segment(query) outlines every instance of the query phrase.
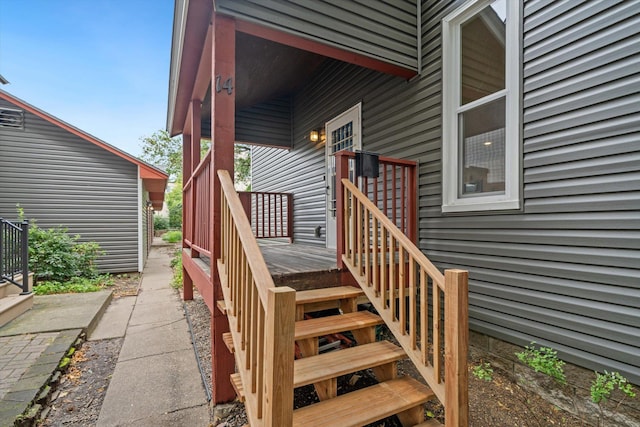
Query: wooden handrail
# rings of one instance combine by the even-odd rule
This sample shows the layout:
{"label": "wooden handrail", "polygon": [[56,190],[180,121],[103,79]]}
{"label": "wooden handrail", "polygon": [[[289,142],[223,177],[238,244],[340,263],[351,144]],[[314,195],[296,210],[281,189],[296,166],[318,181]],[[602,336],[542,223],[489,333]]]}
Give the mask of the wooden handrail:
{"label": "wooden handrail", "polygon": [[446,426],[466,426],[468,418],[468,401],[466,360],[468,348],[468,272],[459,270],[446,270],[444,276],[437,268],[393,222],[364,194],[349,179],[343,179],[342,207],[344,220],[343,237],[345,248],[341,258],[416,367],[444,406]]}
{"label": "wooden handrail", "polygon": [[341,255],[345,249],[341,231],[343,227],[342,206],[342,180],[347,179],[354,183],[403,233],[409,237],[412,242],[417,243],[418,216],[417,195],[417,186],[418,166],[417,162],[411,160],[391,158],[382,156],[378,157],[379,167],[378,172],[379,178],[355,177],[353,172],[356,153],[344,150],[336,153],[336,191],[337,247],[337,257],[336,261],[339,269],[343,268]]}
{"label": "wooden handrail", "polygon": [[221,206],[221,256],[217,263],[226,309],[235,350],[236,367],[241,377],[245,395],[248,418],[251,426],[291,426],[293,418],[293,357],[295,314],[295,291],[287,287],[275,287],[237,192],[228,171],[218,170],[218,177],[222,189]]}

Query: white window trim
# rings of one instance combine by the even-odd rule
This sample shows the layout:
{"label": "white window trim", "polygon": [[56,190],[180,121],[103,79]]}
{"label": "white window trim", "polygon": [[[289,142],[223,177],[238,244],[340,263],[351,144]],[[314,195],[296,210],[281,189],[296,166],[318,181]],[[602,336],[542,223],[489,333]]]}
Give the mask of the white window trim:
{"label": "white window trim", "polygon": [[[493,0],[471,0],[444,18],[442,22],[443,49],[443,92],[442,115],[443,119],[442,146],[442,213],[458,212],[509,210],[520,209],[521,203],[520,193],[521,189],[520,93],[520,57],[519,53],[520,39],[519,22],[521,2],[507,0],[506,53],[506,74],[505,89],[482,99],[483,103],[491,96],[499,97],[506,94],[505,141],[505,194],[490,194],[464,198],[458,196],[459,180],[459,172],[458,113],[462,110],[459,106],[460,92],[459,78],[451,79],[446,76],[459,76],[460,60],[460,39],[459,25],[480,10],[493,2]],[[475,103],[470,103],[462,108],[472,108]]]}

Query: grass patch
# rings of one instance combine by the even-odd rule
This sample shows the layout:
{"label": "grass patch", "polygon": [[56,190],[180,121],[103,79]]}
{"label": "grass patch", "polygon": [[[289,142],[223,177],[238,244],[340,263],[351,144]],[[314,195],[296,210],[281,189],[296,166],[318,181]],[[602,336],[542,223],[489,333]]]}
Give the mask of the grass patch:
{"label": "grass patch", "polygon": [[113,285],[113,281],[109,275],[102,275],[95,278],[91,278],[75,277],[65,282],[53,281],[41,281],[34,287],[33,292],[37,295],[45,295],[67,293],[79,293],[96,292],[102,290],[107,287]]}
{"label": "grass patch", "polygon": [[172,230],[174,231],[169,231],[162,235],[162,239],[167,242],[170,243],[177,243],[181,241],[182,239],[182,235],[181,231],[177,230]]}

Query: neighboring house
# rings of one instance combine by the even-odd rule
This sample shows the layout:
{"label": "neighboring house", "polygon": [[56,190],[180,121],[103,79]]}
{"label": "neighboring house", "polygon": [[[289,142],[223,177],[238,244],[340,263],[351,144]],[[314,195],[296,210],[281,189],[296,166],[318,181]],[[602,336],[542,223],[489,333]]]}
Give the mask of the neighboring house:
{"label": "neighboring house", "polygon": [[152,239],[152,209],[161,209],[168,177],[166,173],[116,148],[5,92],[0,90],[0,187],[0,216],[14,220],[17,215],[16,205],[23,208],[27,219],[32,220],[41,228],[65,227],[71,235],[79,234],[82,241],[96,241],[106,253],[96,261],[100,272],[121,272],[142,271]]}
{"label": "neighboring house", "polygon": [[[640,3],[620,1],[505,1],[464,0],[325,2],[217,0],[212,12],[205,2],[190,1],[187,9],[177,0],[168,124],[171,134],[210,136],[212,110],[222,117],[213,135],[252,145],[252,190],[292,193],[295,198],[294,242],[335,247],[333,154],[346,147],[419,162],[417,192],[419,216],[418,239],[420,249],[441,268],[468,269],[470,330],[523,346],[532,341],[558,349],[563,359],[590,369],[618,371],[640,385],[640,142]],[[233,33],[215,45],[214,70],[207,75],[207,30],[211,17]],[[227,97],[235,97],[235,114],[219,111]],[[316,143],[310,138],[312,130],[322,135]],[[224,168],[228,159],[211,160]],[[207,93],[211,73],[216,79]],[[215,105],[204,95],[213,92]]]}

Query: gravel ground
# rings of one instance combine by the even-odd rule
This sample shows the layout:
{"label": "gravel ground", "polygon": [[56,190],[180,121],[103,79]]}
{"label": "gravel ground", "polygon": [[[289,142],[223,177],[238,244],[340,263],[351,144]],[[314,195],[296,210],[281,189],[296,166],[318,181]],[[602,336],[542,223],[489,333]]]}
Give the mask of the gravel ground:
{"label": "gravel ground", "polygon": [[86,342],[74,353],[70,365],[53,394],[48,407],[49,411],[47,417],[40,425],[45,426],[91,426],[97,423],[102,404],[123,342],[122,338],[115,339]]}

